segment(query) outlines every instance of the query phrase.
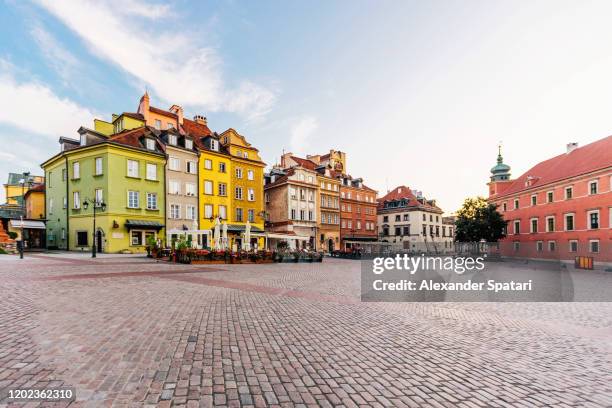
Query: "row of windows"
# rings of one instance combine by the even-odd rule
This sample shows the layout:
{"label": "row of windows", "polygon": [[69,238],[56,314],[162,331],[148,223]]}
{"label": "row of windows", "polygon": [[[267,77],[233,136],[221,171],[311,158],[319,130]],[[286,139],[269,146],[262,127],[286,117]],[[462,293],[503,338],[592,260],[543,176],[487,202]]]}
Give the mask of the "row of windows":
{"label": "row of windows", "polygon": [[[169,209],[169,219],[182,219],[181,209],[182,208],[180,204],[170,204]],[[196,215],[196,207],[192,205],[185,205],[185,219],[190,220],[196,220],[197,216]]]}
{"label": "row of windows", "polygon": [[298,199],[298,191],[299,193],[299,199],[303,201],[307,201],[314,202],[315,193],[314,190],[301,188],[297,189],[294,187],[290,187],[289,190],[290,198],[294,200]]}
{"label": "row of windows", "polygon": [[[367,195],[362,195],[358,193],[356,193],[354,199],[358,201],[363,201],[373,203],[377,202],[375,196],[366,194]],[[347,191],[347,192],[342,191],[340,192],[341,198],[352,199],[353,196],[351,191]]]}
{"label": "row of windows", "polygon": [[[341,222],[341,228],[348,229],[353,229],[353,224],[352,220],[344,220],[344,218]],[[375,223],[373,222],[367,221],[363,224],[364,226],[366,231],[374,231],[375,229]],[[362,222],[360,221],[356,221],[355,224],[355,230],[361,230],[362,228]]]}
{"label": "row of windows", "polygon": [[[170,170],[177,171],[182,171],[181,166],[181,162],[180,158],[170,157],[168,161],[168,167]],[[185,172],[192,174],[196,174],[197,172],[197,164],[195,161],[191,160],[185,160]]]}
{"label": "row of windows", "polygon": [[[600,253],[600,244],[599,240],[588,240],[588,251],[592,253]],[[578,240],[568,240],[568,251],[574,253],[578,252]],[[547,248],[549,252],[553,252],[557,251],[557,245],[556,241],[547,241]],[[536,248],[537,252],[544,252],[544,241],[536,241]],[[513,248],[516,252],[520,251],[521,247],[521,243],[516,241],[513,244]]]}
{"label": "row of windows", "polygon": [[339,201],[338,197],[329,196],[325,195],[321,195],[321,207],[334,208],[339,208]]}
{"label": "row of windows", "polygon": [[[596,229],[600,228],[600,214],[598,210],[587,211],[586,220],[587,229]],[[563,231],[571,231],[575,230],[575,213],[568,213],[570,214],[565,214],[563,218],[564,222]],[[545,232],[553,232],[557,231],[556,218],[555,216],[547,216],[545,219]],[[530,219],[529,226],[530,228],[529,233],[539,233],[539,217],[535,217]],[[521,234],[521,220],[513,220],[513,234]],[[610,211],[610,217],[612,221],[612,208]]]}
{"label": "row of windows", "polygon": [[321,223],[324,224],[329,224],[338,225],[339,223],[339,218],[338,214],[330,213],[322,213],[321,216]]}
{"label": "row of windows", "polygon": [[321,181],[320,186],[321,184],[321,189],[326,189],[332,191],[339,191],[339,185],[323,181]]}
{"label": "row of windows", "polygon": [[290,219],[294,220],[309,221],[315,221],[314,212],[315,211],[309,210],[305,210],[303,209],[299,210],[299,218],[298,217],[298,210],[294,209],[293,207],[290,211]]}
{"label": "row of windows", "polygon": [[[396,214],[395,217],[395,222],[398,222],[402,221],[402,215],[400,214]],[[403,214],[403,221],[409,221],[410,219],[410,214]],[[383,222],[385,223],[389,222],[389,217],[390,216],[387,215],[383,216]],[[430,222],[434,222],[434,217],[431,213],[429,216],[429,220]],[[423,221],[427,221],[427,214],[422,214],[422,219]],[[439,222],[439,217],[437,214],[435,217],[435,222]]]}
{"label": "row of windows", "polygon": [[[396,236],[411,236],[411,228],[410,224],[405,226],[396,226],[394,231]],[[436,226],[430,225],[429,228],[429,235],[439,237],[440,235],[440,227]],[[453,237],[453,227],[448,227],[448,235],[447,232],[447,227],[442,225],[442,237]],[[390,230],[387,226],[382,229],[383,236],[389,236]],[[422,231],[422,235],[425,236],[427,235],[428,226],[423,224]]]}
{"label": "row of windows", "polygon": [[[364,213],[367,215],[375,215],[376,211],[375,208],[371,207],[365,207],[365,209]],[[344,202],[341,206],[341,210],[344,212],[351,212],[352,208],[351,204],[344,204]],[[355,206],[356,212],[357,214],[361,214],[362,207],[360,206]]]}
{"label": "row of windows", "polygon": [[[208,170],[212,170],[213,168],[213,161],[209,159],[204,159],[204,169]],[[219,161],[218,166],[218,172],[222,173],[226,173],[226,163],[227,162]],[[249,173],[250,178],[248,179],[252,180],[253,178],[253,171],[249,169],[250,175]],[[238,177],[238,170],[240,169],[236,169],[236,174]]]}
{"label": "row of windows", "polygon": [[[599,184],[598,180],[593,180],[588,182],[588,195],[595,195],[599,193]],[[574,186],[568,186],[563,188],[563,196],[565,200],[569,200],[574,198]],[[555,190],[545,192],[545,203],[553,203],[555,200]],[[539,199],[539,194],[535,193],[530,196],[530,205],[535,206],[541,203]],[[513,200],[513,209],[516,210],[520,208],[520,202],[518,197]],[[502,205],[503,212],[508,211],[508,206],[506,201]]]}

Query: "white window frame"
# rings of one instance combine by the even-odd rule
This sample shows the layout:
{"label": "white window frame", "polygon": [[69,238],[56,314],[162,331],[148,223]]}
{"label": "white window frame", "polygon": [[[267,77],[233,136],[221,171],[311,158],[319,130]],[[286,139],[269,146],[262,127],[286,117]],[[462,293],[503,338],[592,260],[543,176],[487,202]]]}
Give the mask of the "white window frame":
{"label": "white window frame", "polygon": [[204,180],[204,194],[209,195],[213,195],[214,193],[214,186],[213,181],[208,180]]}
{"label": "white window frame", "polygon": [[[139,191],[133,190],[128,190],[127,193],[127,207],[133,209],[138,209],[140,205],[139,195]],[[130,196],[132,192],[135,198],[135,205],[132,205],[132,201]]]}
{"label": "white window frame", "polygon": [[236,178],[241,179],[242,179],[243,173],[242,168],[239,168],[239,167],[235,169]]}
{"label": "white window frame", "polygon": [[73,162],[73,179],[80,179],[80,164],[77,160],[76,162]]}
{"label": "white window frame", "polygon": [[[556,221],[555,216],[546,216],[545,220],[546,224],[545,226],[546,228],[546,232],[555,232],[556,228]],[[552,219],[553,221],[553,228],[551,231],[549,228],[549,220]]]}
{"label": "white window frame", "polygon": [[197,166],[196,162],[191,160],[187,160],[186,163],[186,171],[191,174],[196,174],[197,172]]}
{"label": "white window frame", "polygon": [[195,212],[196,207],[192,205],[186,205],[186,219],[191,220],[195,220],[196,218],[196,210]]}
{"label": "white window frame", "polygon": [[[601,251],[601,244],[599,239],[590,239],[589,242],[588,252],[591,253],[600,253]],[[597,251],[593,251],[592,249],[592,245],[593,243],[597,243]]]}
{"label": "white window frame", "polygon": [[[538,233],[539,227],[539,221],[538,217],[534,217],[530,218],[530,224],[529,222],[530,229],[530,233]],[[536,221],[536,231],[534,231],[533,225],[533,221]]]}
{"label": "white window frame", "polygon": [[[577,253],[579,248],[578,249],[578,244],[579,244],[578,240],[573,239],[568,241],[568,252],[573,253]],[[572,250],[572,244],[575,243],[576,245],[576,251]]]}
{"label": "white window frame", "polygon": [[180,182],[177,180],[169,180],[169,193],[175,195],[181,194],[180,193],[181,189],[180,188]]}
{"label": "white window frame", "polygon": [[189,139],[185,139],[185,148],[191,150],[193,149],[193,140]]}
{"label": "white window frame", "polygon": [[248,201],[255,201],[255,193],[253,188],[248,188],[247,193],[247,197]]}
{"label": "white window frame", "polygon": [[170,203],[170,218],[173,219],[180,219],[181,217],[181,205],[179,204]]}
{"label": "white window frame", "polygon": [[139,162],[138,160],[134,160],[128,159],[127,162],[127,176],[130,177],[135,178],[139,178]]}
{"label": "white window frame", "polygon": [[[587,225],[587,229],[590,230],[596,230],[601,229],[601,218],[600,211],[598,210],[589,210],[591,211],[587,211],[587,221],[586,219]],[[592,228],[591,226],[591,222],[590,217],[591,219],[591,214],[597,214],[598,226],[597,228]]]}
{"label": "white window frame", "polygon": [[154,151],[155,149],[155,140],[154,140],[150,138],[146,138],[146,148],[149,150]]}
{"label": "white window frame", "polygon": [[185,183],[185,195],[190,196],[196,196],[196,185],[193,183]]}
{"label": "white window frame", "polygon": [[[575,213],[571,212],[573,213],[567,213],[563,214],[564,226],[564,231],[575,231],[576,229],[576,217]],[[573,227],[571,230],[568,230],[567,225],[567,217],[571,215],[573,223],[572,221]]]}
{"label": "white window frame", "polygon": [[204,207],[204,218],[210,219],[213,215],[213,205],[211,204],[205,204]]}
{"label": "white window frame", "polygon": [[218,207],[219,213],[219,217],[223,220],[224,220],[228,219],[227,214],[227,206],[225,205],[219,205]]}
{"label": "white window frame", "polygon": [[153,181],[157,181],[157,165],[153,163],[146,163],[146,179],[149,180]]}
{"label": "white window frame", "polygon": [[227,195],[227,184],[225,183],[218,183],[218,195],[224,197],[228,196]]}
{"label": "white window frame", "polygon": [[180,159],[175,157],[172,157],[172,155],[169,159],[169,169],[175,171],[180,171]]}
{"label": "white window frame", "polygon": [[74,191],[73,194],[73,209],[80,209],[81,207],[80,192],[78,191]]}
{"label": "white window frame", "polygon": [[247,169],[247,179],[250,180],[254,180],[254,171],[249,169],[248,171]]}
{"label": "white window frame", "polygon": [[[588,195],[594,195],[599,194],[599,180],[592,180],[588,182]],[[594,184],[596,185],[596,191],[595,193],[591,193],[591,185]]]}
{"label": "white window frame", "polygon": [[212,170],[213,163],[212,160],[208,159],[205,159],[204,162],[204,168],[208,170]]}
{"label": "white window frame", "polygon": [[103,158],[101,157],[96,157],[95,160],[95,175],[98,176],[103,174]]}
{"label": "white window frame", "polygon": [[99,188],[96,188],[94,191],[94,205],[97,207],[101,207],[101,204],[104,200],[103,189]]}
{"label": "white window frame", "polygon": [[157,194],[155,193],[146,193],[146,209],[149,210],[156,210],[158,209],[157,204]]}
{"label": "white window frame", "polygon": [[243,188],[240,186],[236,186],[235,189],[235,199],[240,200],[244,199],[243,198]]}

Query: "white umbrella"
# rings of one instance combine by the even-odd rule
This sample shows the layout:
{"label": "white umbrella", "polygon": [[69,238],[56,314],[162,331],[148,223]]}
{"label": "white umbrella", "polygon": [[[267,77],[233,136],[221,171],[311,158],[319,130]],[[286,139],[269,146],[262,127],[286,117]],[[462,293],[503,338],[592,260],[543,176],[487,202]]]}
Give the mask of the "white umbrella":
{"label": "white umbrella", "polygon": [[222,243],[223,241],[222,249],[227,249],[228,245],[228,236],[227,234],[228,230],[227,223],[223,223],[222,232]]}
{"label": "white umbrella", "polygon": [[214,244],[213,248],[216,250],[222,249],[219,241],[220,239],[220,228],[219,217],[215,218],[215,222],[213,234],[213,238]]}
{"label": "white umbrella", "polygon": [[251,226],[249,221],[247,219],[246,227],[245,225],[245,229],[244,240],[245,238],[244,248],[246,251],[250,251],[251,247],[250,248],[251,234]]}

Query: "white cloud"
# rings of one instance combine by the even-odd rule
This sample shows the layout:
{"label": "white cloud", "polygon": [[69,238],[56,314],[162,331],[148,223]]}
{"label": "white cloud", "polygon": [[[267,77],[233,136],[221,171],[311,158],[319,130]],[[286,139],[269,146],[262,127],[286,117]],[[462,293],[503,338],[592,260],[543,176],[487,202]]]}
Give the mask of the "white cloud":
{"label": "white cloud", "polygon": [[50,33],[40,26],[35,26],[31,31],[32,36],[39,47],[48,63],[60,76],[64,82],[66,84],[70,83],[77,73],[77,70],[80,65],[79,60],[71,53],[60,44],[56,40]]}
{"label": "white cloud", "polygon": [[[166,31],[152,31],[150,24],[139,24],[134,15],[151,19],[174,13],[172,9],[161,6],[150,7],[140,0],[129,0],[129,7],[121,12],[124,2],[109,0],[104,2],[56,0],[38,0],[39,4],[59,19],[86,42],[94,54],[109,60],[146,84],[155,94],[166,102],[216,111],[221,110],[238,113],[249,119],[256,119],[268,112],[276,99],[276,93],[267,87],[245,80],[235,88],[231,88],[223,78],[220,58],[215,48],[202,46],[195,32],[180,32],[181,24],[171,24]],[[163,30],[164,25],[156,23],[155,28]]]}
{"label": "white cloud", "polygon": [[20,129],[56,138],[60,136],[75,136],[78,128],[91,122],[96,115],[90,110],[79,105],[68,99],[59,97],[44,85],[33,82],[27,82],[19,83],[12,74],[8,63],[0,59],[0,123],[5,123]]}
{"label": "white cloud", "polygon": [[307,116],[300,119],[291,127],[291,131],[290,148],[293,153],[305,153],[304,150],[307,146],[308,138],[317,130],[318,126],[318,122],[316,118],[311,116]]}

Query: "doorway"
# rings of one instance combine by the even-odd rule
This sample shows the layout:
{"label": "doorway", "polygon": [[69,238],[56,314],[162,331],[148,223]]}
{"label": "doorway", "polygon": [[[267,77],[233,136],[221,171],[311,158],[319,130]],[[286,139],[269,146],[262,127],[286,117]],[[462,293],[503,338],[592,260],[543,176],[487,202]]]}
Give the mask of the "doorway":
{"label": "doorway", "polygon": [[334,243],[333,239],[329,239],[328,242],[328,252],[331,253],[334,251]]}
{"label": "doorway", "polygon": [[103,253],[103,234],[101,230],[98,230],[96,233],[96,249],[98,253]]}

